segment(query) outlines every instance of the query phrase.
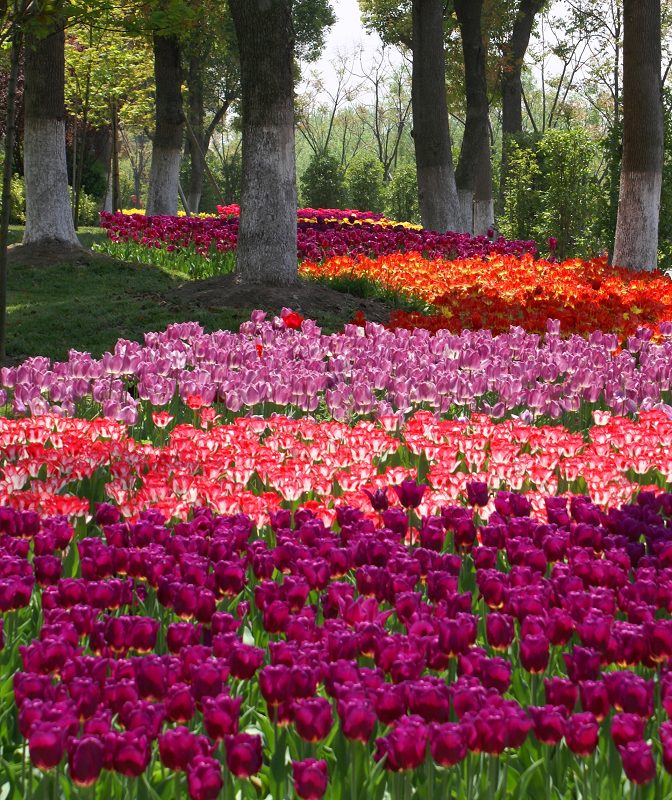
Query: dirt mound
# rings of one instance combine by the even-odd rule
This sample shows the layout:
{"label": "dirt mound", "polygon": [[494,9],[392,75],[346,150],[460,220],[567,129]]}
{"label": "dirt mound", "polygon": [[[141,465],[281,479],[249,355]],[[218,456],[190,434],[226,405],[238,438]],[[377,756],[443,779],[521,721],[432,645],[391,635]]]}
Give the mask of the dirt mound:
{"label": "dirt mound", "polygon": [[362,311],[368,321],[387,322],[392,308],[383,302],[377,300],[362,298],[341,292],[314,281],[300,281],[289,287],[277,287],[237,282],[235,275],[231,274],[198,281],[186,282],[165,298],[181,306],[198,305],[213,311],[223,307],[244,308],[258,308],[277,315],[283,307],[289,307],[309,318],[320,320],[323,315],[331,313],[352,318],[357,311]]}

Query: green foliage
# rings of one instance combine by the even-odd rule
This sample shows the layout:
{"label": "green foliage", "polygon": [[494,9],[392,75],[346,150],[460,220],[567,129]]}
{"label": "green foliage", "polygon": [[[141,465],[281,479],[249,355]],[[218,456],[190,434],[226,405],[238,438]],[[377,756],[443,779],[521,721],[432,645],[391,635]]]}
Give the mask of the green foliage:
{"label": "green foliage", "polygon": [[659,268],[668,271],[672,270],[672,89],[668,88],[664,93],[664,114],[665,136],[663,174],[661,197],[661,207],[659,227]]}
{"label": "green foliage", "polygon": [[[81,117],[88,99],[88,124],[94,126],[108,125],[111,119],[111,100],[117,103],[121,125],[128,127],[151,127],[153,119],[153,55],[147,39],[122,35],[112,35],[104,28],[76,25],[68,29],[65,52],[66,70],[65,98],[68,111]],[[107,24],[121,26],[123,21],[113,16]]]}
{"label": "green foliage", "polygon": [[308,61],[314,61],[319,58],[324,46],[324,39],[327,29],[337,21],[332,8],[330,0],[294,0],[292,11],[292,15],[296,40],[297,58]]}
{"label": "green foliage", "polygon": [[527,137],[511,136],[508,143],[509,171],[507,179],[504,213],[499,225],[502,234],[509,239],[528,240],[534,237],[534,223],[539,212],[540,200],[539,195],[541,170],[538,159],[537,142]]}
{"label": "green foliage", "polygon": [[10,201],[10,222],[13,224],[21,224],[25,222],[25,188],[23,179],[19,175],[14,175],[11,180]]}
{"label": "green foliage", "polygon": [[400,166],[396,169],[392,178],[384,190],[384,213],[389,218],[394,220],[418,223],[419,219],[417,176],[414,164],[409,163]]}
{"label": "green foliage", "polygon": [[343,208],[346,200],[345,193],[344,173],[338,161],[332,156],[328,154],[315,154],[311,159],[301,178],[302,201],[304,205],[314,208]]}
{"label": "green foliage", "polygon": [[600,191],[597,196],[598,216],[598,238],[611,248],[614,242],[617,218],[620,180],[620,169],[622,153],[622,124],[612,124],[599,144],[604,164],[604,176]]}
{"label": "green foliage", "polygon": [[346,172],[346,181],[349,205],[355,209],[380,213],[383,207],[383,183],[384,173],[382,165],[375,157],[361,154],[356,156],[350,163]]}
{"label": "green foliage", "polygon": [[508,179],[504,214],[500,222],[501,232],[509,238],[536,239],[542,250],[550,236],[558,239],[556,254],[560,259],[574,256],[587,257],[597,249],[599,218],[598,188],[595,173],[597,147],[584,131],[579,129],[568,130],[550,129],[537,141],[531,138],[510,141],[510,171]]}
{"label": "green foliage", "polygon": [[565,130],[553,129],[544,134],[539,146],[543,167],[543,190],[541,194],[541,212],[537,225],[537,241],[545,241],[552,236],[558,239],[557,256],[561,258],[577,255],[586,256],[595,250],[596,202],[596,181],[594,171],[596,152],[595,144],[582,129]]}
{"label": "green foliage", "polygon": [[96,198],[83,192],[80,194],[79,207],[79,224],[86,226],[96,226],[99,222],[99,217],[100,203]]}

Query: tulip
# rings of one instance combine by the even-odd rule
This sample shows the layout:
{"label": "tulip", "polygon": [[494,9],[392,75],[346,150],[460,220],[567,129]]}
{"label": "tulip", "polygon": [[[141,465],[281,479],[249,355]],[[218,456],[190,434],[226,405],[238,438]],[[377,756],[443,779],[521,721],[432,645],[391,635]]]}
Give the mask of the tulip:
{"label": "tulip", "polygon": [[224,692],[214,697],[204,697],[202,701],[204,726],[208,735],[215,740],[224,738],[224,736],[237,733],[239,724],[240,707],[242,702],[242,697],[234,698]]}
{"label": "tulip", "polygon": [[322,760],[317,760],[309,758],[302,761],[292,761],[293,768],[294,788],[297,795],[303,800],[320,800],[325,795],[328,784],[328,774],[326,761]]}
{"label": "tulip", "polygon": [[600,681],[582,681],[580,685],[580,691],[581,705],[583,710],[592,712],[600,723],[609,714],[610,706],[608,696],[605,684]]}
{"label": "tulip", "polygon": [[65,735],[63,729],[53,724],[43,724],[37,723],[32,727],[28,739],[28,743],[31,762],[40,769],[47,770],[54,768],[61,762],[65,751]]}
{"label": "tulip", "polygon": [[576,704],[579,693],[578,687],[572,681],[555,676],[553,677],[544,679],[545,694],[547,703],[553,706],[562,706],[566,708],[567,712],[571,714]]}
{"label": "tulip", "polygon": [[250,645],[239,644],[230,651],[229,658],[229,664],[233,677],[243,680],[250,680],[263,663],[264,657],[264,651],[260,648],[254,647]]}
{"label": "tulip", "polygon": [[377,720],[375,711],[369,702],[354,699],[339,700],[337,708],[341,724],[341,730],[345,738],[365,743],[369,741]]}
{"label": "tulip", "polygon": [[185,771],[189,765],[196,757],[209,755],[210,749],[209,743],[205,737],[196,735],[183,726],[179,726],[165,731],[162,735],[158,737],[159,753],[161,761],[168,769],[175,771]]}
{"label": "tulip", "polygon": [[187,722],[192,719],[196,711],[196,703],[190,688],[187,684],[177,682],[168,691],[164,699],[164,703],[167,717],[171,722]]}
{"label": "tulip", "polygon": [[284,665],[271,665],[263,668],[259,674],[259,687],[262,695],[269,705],[276,705],[289,699],[293,691],[293,682],[290,670]]}
{"label": "tulip", "polygon": [[555,745],[559,744],[565,734],[565,725],[567,716],[567,712],[564,706],[556,706],[548,705],[541,707],[529,707],[528,711],[533,721],[535,737],[541,742],[548,745]]}
{"label": "tulip", "polygon": [[262,749],[262,741],[261,736],[244,733],[240,733],[224,737],[227,767],[232,774],[240,778],[247,778],[259,772],[263,764]]}
{"label": "tulip", "polygon": [[297,732],[305,741],[316,742],[326,737],[333,726],[333,719],[331,703],[321,696],[295,702],[292,709],[293,717]]}
{"label": "tulip", "polygon": [[428,737],[428,729],[422,720],[417,717],[407,717],[397,723],[387,735],[376,739],[376,751],[374,757],[377,761],[386,756],[384,768],[391,771],[399,771],[416,769],[420,767],[424,761]]}
{"label": "tulip", "polygon": [[652,746],[644,741],[633,741],[623,746],[619,747],[619,752],[621,756],[624,771],[627,777],[632,783],[639,784],[643,784],[651,782],[655,778],[656,772],[656,767],[653,755]]}
{"label": "tulip", "polygon": [[145,771],[151,759],[151,750],[148,738],[140,732],[130,731],[119,734],[113,734],[112,743],[113,748],[112,757],[112,765],[114,770],[127,777],[138,777]]}
{"label": "tulip", "polygon": [[508,615],[494,612],[487,615],[486,620],[486,635],[488,643],[494,650],[506,650],[511,645],[515,634],[513,618]]}
{"label": "tulip", "polygon": [[98,778],[103,768],[103,761],[104,745],[98,737],[91,735],[86,735],[78,739],[73,739],[68,746],[68,752],[69,774],[72,781],[79,786],[92,786]]}
{"label": "tulip", "polygon": [[584,712],[569,716],[566,723],[565,732],[565,738],[567,745],[572,752],[580,756],[588,756],[596,749],[599,737],[599,725],[593,714],[589,712]]}
{"label": "tulip", "polygon": [[632,742],[642,740],[644,735],[645,725],[644,720],[639,716],[635,714],[621,713],[616,713],[611,720],[611,735],[617,747],[623,747]]}
{"label": "tulip", "polygon": [[466,484],[467,497],[470,505],[483,507],[487,505],[488,501],[488,488],[486,483],[481,481],[471,481]]}
{"label": "tulip", "polygon": [[193,800],[217,800],[223,785],[220,762],[213,758],[204,756],[196,756],[189,764],[187,770],[187,782],[189,797]]}
{"label": "tulip", "polygon": [[452,767],[464,760],[468,751],[466,739],[462,727],[458,724],[448,722],[440,725],[436,724],[430,727],[430,752],[435,763],[444,767]]}
{"label": "tulip", "polygon": [[411,479],[406,479],[400,484],[393,487],[402,506],[408,509],[414,509],[418,507],[422,501],[423,496],[427,488],[427,484],[419,484],[415,481]]}

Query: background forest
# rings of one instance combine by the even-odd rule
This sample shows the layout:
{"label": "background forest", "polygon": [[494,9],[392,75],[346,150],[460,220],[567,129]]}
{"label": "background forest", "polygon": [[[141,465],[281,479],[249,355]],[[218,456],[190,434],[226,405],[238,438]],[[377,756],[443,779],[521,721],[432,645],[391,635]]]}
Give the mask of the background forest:
{"label": "background forest", "polygon": [[[600,254],[614,241],[621,155],[623,15],[620,0],[522,0],[518,3],[482,0],[478,40],[484,52],[487,131],[495,230],[514,239],[557,240],[557,256]],[[303,0],[295,4],[297,163],[299,202],[301,206],[351,208],[384,213],[396,220],[419,221],[411,100],[411,3],[392,0],[359,0],[364,26],[380,35],[384,45],[375,53],[352,49],[331,62],[329,76],[314,69],[335,14],[327,0]],[[154,78],[150,26],[127,6],[71,24],[66,31],[67,160],[77,223],[96,225],[100,209],[145,208],[154,124]],[[240,76],[233,27],[226,11],[211,15],[204,0],[194,5],[192,18],[180,17],[184,109],[188,125],[181,168],[182,210],[213,213],[218,205],[239,201],[241,169]],[[458,1],[445,17],[446,86],[457,186],[469,155],[462,146],[471,111],[462,48],[467,32]],[[671,11],[663,7],[663,76],[666,139],[659,246],[661,267],[672,267],[672,92],[670,69],[672,56]],[[22,129],[22,76],[19,72],[18,133],[14,154],[12,222],[24,220]],[[521,119],[512,126],[507,118],[507,79],[516,68],[521,68],[522,94]],[[520,42],[520,22],[523,12],[530,25],[529,45]],[[7,67],[0,76],[0,103],[8,78]],[[169,9],[160,24],[172,25]]]}

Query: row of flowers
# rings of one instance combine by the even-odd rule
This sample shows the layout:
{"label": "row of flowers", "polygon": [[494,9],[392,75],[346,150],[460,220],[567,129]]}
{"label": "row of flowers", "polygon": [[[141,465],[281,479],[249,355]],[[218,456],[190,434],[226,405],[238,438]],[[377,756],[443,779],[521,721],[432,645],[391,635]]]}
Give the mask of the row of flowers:
{"label": "row of flowers", "polygon": [[513,325],[522,325],[528,333],[545,331],[548,319],[557,319],[564,332],[588,335],[594,330],[607,331],[622,337],[633,334],[639,326],[646,325],[654,329],[662,322],[672,320],[672,279],[660,273],[637,273],[609,266],[605,258],[589,260],[571,259],[560,263],[527,255],[505,255],[486,258],[426,258],[418,253],[393,253],[377,258],[350,255],[333,257],[322,262],[303,262],[300,270],[305,277],[333,280],[362,279],[374,282],[385,290],[421,300],[436,308],[431,313],[396,311],[391,314],[391,328],[423,328],[433,332],[443,329],[459,332],[465,329],[488,328],[494,333],[505,332]]}
{"label": "row of flowers", "polygon": [[494,337],[488,330],[430,334],[427,330],[390,330],[372,323],[346,326],[344,332],[325,336],[313,322],[285,308],[281,317],[266,320],[264,312],[256,311],[237,333],[220,331],[207,335],[198,323],[176,323],[163,332],[146,334],[144,344],[120,339],[112,351],[98,359],[85,352],[71,351],[68,361],[53,363],[45,357],[28,358],[22,365],[0,369],[0,399],[16,415],[52,412],[71,415],[97,413],[135,425],[156,408],[165,408],[183,422],[192,402],[215,407],[227,420],[240,413],[326,414],[339,422],[407,414],[423,409],[459,417],[480,411],[496,418],[519,416],[525,421],[561,421],[576,428],[589,427],[595,408],[621,415],[658,408],[671,414],[672,354],[672,323],[661,323],[656,338],[648,328],[640,328],[620,344],[617,335],[594,332],[588,337],[561,338],[559,323],[549,320],[544,337],[516,328]]}
{"label": "row of flowers", "polygon": [[430,486],[421,503],[420,512],[426,515],[462,497],[471,481],[480,481],[490,490],[525,491],[541,516],[547,496],[587,492],[599,506],[609,508],[629,500],[644,487],[659,492],[672,484],[672,422],[660,412],[645,412],[638,421],[596,413],[599,422],[585,435],[572,433],[561,426],[530,426],[514,420],[494,425],[487,417],[475,416],[467,421],[440,421],[427,412],[419,413],[400,428],[396,418],[385,418],[378,423],[362,422],[352,427],[341,423],[283,418],[241,418],[230,424],[216,424],[210,408],[197,411],[201,426],[176,425],[167,412],[156,412],[153,419],[155,444],[132,437],[126,425],[102,418],[89,421],[44,415],[34,419],[0,420],[1,470],[0,501],[18,508],[86,517],[93,501],[114,500],[128,517],[156,507],[167,517],[187,518],[194,504],[210,506],[220,513],[246,513],[261,525],[269,509],[305,503],[326,523],[334,521],[336,504],[344,501],[357,508],[367,508],[367,494],[400,483],[419,472]]}
{"label": "row of flowers", "polygon": [[[431,257],[466,257],[481,258],[493,253],[518,256],[536,252],[535,242],[511,241],[500,238],[493,240],[485,236],[472,237],[468,234],[451,232],[438,233],[395,223],[383,224],[354,216],[352,212],[340,212],[349,216],[334,217],[332,211],[322,212],[312,209],[299,210],[297,244],[299,261],[308,260],[318,262],[331,257],[358,254],[374,257],[401,252],[419,251]],[[228,213],[218,217],[147,217],[142,215],[102,212],[100,225],[106,229],[112,242],[133,242],[148,247],[172,252],[183,249],[192,249],[206,257],[234,250],[237,242],[238,216]]]}
{"label": "row of flowers", "polygon": [[[410,479],[395,488],[396,511],[385,489],[371,494],[369,512],[341,504],[331,528],[307,508],[271,512],[270,525],[256,528],[247,515],[218,516],[197,507],[189,521],[170,526],[156,509],[126,521],[113,505],[99,505],[94,523],[76,533],[65,519],[0,508],[0,604],[7,615],[3,640],[15,661],[23,638],[13,682],[20,735],[26,739],[32,763],[47,773],[67,757],[71,781],[89,787],[107,773],[180,787],[160,775],[186,773],[189,795],[196,800],[214,800],[231,777],[252,781],[262,797],[285,798],[290,771],[298,797],[318,800],[331,780],[345,797],[414,787],[424,795],[480,797],[481,783],[491,796],[508,796],[502,767],[520,778],[530,760],[545,759],[547,792],[591,797],[619,792],[622,770],[633,784],[670,783],[660,772],[672,769],[672,711],[672,622],[663,616],[671,610],[672,495],[641,493],[637,503],[603,511],[586,498],[546,498],[544,520],[537,519],[526,495],[501,492],[491,499],[484,483],[468,484],[469,505],[446,505],[434,516],[419,513],[426,487]],[[34,778],[24,763],[16,780],[25,788]]]}

